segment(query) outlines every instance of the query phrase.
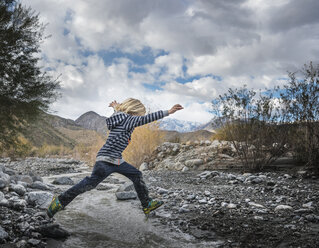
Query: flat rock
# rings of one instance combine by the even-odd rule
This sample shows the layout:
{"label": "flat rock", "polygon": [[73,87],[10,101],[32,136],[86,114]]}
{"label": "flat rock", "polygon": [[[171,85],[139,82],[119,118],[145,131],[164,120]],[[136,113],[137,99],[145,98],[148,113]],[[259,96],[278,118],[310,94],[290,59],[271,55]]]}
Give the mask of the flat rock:
{"label": "flat rock", "polygon": [[74,185],[74,181],[69,177],[58,177],[60,178],[56,178],[53,182],[53,184],[60,185]]}
{"label": "flat rock", "polygon": [[40,181],[36,181],[32,183],[29,187],[34,189],[45,190],[50,190],[50,188],[44,183]]}
{"label": "flat rock", "polygon": [[71,235],[69,233],[69,232],[62,228],[57,224],[53,223],[49,224],[48,224],[40,226],[37,230],[37,232],[41,233],[44,237],[47,237],[57,239],[64,239]]}
{"label": "flat rock", "polygon": [[132,191],[126,191],[128,192],[123,191],[125,192],[116,192],[115,194],[118,200],[123,200],[136,199],[137,197],[137,193]]}

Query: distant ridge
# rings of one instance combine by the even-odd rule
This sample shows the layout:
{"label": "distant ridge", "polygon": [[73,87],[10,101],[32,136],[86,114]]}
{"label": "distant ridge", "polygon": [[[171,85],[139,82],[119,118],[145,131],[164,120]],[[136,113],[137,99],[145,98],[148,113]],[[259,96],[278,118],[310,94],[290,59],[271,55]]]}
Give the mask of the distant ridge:
{"label": "distant ridge", "polygon": [[83,114],[78,118],[75,121],[76,124],[84,128],[97,131],[99,133],[105,135],[107,131],[105,119],[107,118],[102,116],[93,111],[90,111]]}

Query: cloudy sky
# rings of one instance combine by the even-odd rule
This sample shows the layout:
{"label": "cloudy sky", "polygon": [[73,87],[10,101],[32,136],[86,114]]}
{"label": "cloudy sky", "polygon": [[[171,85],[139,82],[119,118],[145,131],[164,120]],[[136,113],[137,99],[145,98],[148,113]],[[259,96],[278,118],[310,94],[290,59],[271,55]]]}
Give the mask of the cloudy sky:
{"label": "cloudy sky", "polygon": [[91,110],[108,117],[113,111],[108,106],[109,102],[116,100],[120,102],[129,97],[139,98],[150,111],[154,111],[168,109],[178,102],[185,108],[171,116],[177,119],[205,123],[213,117],[210,112],[212,99],[225,91],[230,87],[239,87],[245,84],[256,89],[282,85],[287,77],[287,71],[296,71],[311,60],[318,63],[319,53],[319,0],[313,0],[139,0],[21,0],[22,3],[39,13],[41,21],[48,24],[46,34],[51,36],[42,45],[42,67],[56,77],[60,75],[62,97],[50,108],[62,117],[75,119],[85,112]]}

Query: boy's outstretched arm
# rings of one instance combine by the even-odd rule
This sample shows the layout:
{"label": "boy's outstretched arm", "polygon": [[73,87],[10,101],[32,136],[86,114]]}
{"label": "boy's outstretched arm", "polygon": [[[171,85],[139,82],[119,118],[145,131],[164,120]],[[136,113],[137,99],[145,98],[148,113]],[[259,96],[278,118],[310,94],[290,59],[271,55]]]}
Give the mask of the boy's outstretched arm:
{"label": "boy's outstretched arm", "polygon": [[129,130],[135,127],[141,126],[159,119],[164,118],[164,117],[170,115],[168,114],[172,114],[178,110],[184,109],[183,108],[181,105],[177,104],[176,104],[169,110],[162,110],[155,112],[142,116],[129,116],[126,120],[124,125],[125,129]]}

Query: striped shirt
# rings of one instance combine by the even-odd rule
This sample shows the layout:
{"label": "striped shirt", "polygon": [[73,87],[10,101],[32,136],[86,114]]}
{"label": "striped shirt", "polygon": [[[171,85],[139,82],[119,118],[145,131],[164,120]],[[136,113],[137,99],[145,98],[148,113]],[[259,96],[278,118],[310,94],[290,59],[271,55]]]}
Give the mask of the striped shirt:
{"label": "striped shirt", "polygon": [[162,110],[142,116],[135,116],[122,112],[116,112],[110,117],[106,119],[107,128],[110,130],[109,135],[105,143],[102,147],[97,154],[97,157],[103,157],[105,156],[117,159],[122,159],[122,153],[128,145],[131,139],[131,135],[133,132],[135,127],[141,126],[154,121],[165,117],[169,115],[168,110],[163,111]]}

